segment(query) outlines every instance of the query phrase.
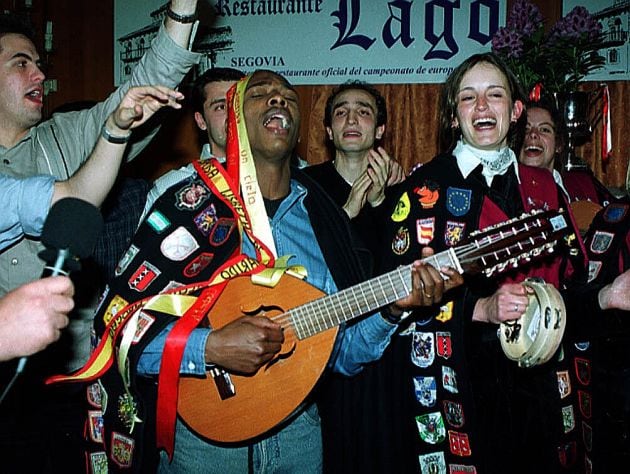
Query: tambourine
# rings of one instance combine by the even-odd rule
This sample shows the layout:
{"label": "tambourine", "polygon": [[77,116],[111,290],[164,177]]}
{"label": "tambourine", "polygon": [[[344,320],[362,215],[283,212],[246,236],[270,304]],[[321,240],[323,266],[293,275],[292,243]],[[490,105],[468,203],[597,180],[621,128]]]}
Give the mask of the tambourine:
{"label": "tambourine", "polygon": [[566,326],[566,310],[563,299],[557,289],[540,278],[529,278],[522,283],[533,290],[533,294],[529,294],[529,301],[525,313],[517,320],[501,323],[498,333],[503,351],[508,358],[517,362],[520,367],[531,367],[545,363],[555,354],[561,342]]}

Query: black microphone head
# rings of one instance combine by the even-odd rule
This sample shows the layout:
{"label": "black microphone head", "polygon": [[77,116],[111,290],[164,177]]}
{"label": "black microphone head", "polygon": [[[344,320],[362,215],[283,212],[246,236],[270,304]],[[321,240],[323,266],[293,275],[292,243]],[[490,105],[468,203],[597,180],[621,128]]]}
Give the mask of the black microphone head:
{"label": "black microphone head", "polygon": [[73,256],[80,258],[86,258],[92,254],[97,239],[102,230],[103,224],[103,219],[99,210],[93,205],[83,200],[75,198],[65,198],[56,202],[51,209],[44,224],[41,239],[42,243],[48,248],[57,249],[68,249]]}

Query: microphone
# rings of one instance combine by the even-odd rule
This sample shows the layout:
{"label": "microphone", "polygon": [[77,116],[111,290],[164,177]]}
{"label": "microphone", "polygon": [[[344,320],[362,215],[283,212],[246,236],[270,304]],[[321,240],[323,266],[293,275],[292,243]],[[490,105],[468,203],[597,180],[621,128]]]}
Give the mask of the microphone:
{"label": "microphone", "polygon": [[80,259],[91,255],[103,225],[103,219],[98,209],[88,202],[75,198],[65,198],[56,202],[52,207],[44,224],[41,239],[42,243],[46,248],[38,254],[47,263],[42,274],[42,278],[50,276],[63,275],[67,276],[69,272],[80,269]]}
{"label": "microphone", "polygon": [[[70,271],[80,270],[80,259],[88,257],[92,254],[97,239],[102,230],[103,220],[100,211],[94,206],[86,201],[76,198],[63,198],[56,202],[51,208],[44,223],[41,240],[46,248],[38,254],[46,263],[43,273],[41,278],[60,275],[68,275]],[[24,356],[19,359],[15,374],[0,396],[0,403],[2,402],[19,375],[24,370],[28,357]]]}

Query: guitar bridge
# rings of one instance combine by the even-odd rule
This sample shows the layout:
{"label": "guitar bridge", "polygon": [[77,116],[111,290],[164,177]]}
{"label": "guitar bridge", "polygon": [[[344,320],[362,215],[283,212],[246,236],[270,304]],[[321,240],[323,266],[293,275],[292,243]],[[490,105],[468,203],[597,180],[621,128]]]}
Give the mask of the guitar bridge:
{"label": "guitar bridge", "polygon": [[229,374],[224,370],[220,368],[216,367],[212,367],[209,372],[213,379],[216,385],[220,398],[223,400],[227,399],[236,395],[235,387],[233,383]]}

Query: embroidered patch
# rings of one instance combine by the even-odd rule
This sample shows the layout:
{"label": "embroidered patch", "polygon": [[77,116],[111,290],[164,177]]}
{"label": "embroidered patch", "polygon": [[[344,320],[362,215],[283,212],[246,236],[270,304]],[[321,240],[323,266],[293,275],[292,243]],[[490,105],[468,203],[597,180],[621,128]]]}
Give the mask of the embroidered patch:
{"label": "embroidered patch", "polygon": [[611,244],[614,238],[614,234],[612,233],[600,231],[596,231],[592,238],[590,249],[593,253],[597,254],[601,254],[607,251]]}
{"label": "embroidered patch", "polygon": [[420,469],[420,474],[447,474],[444,453],[442,452],[427,453],[429,454],[420,455],[418,457]]}
{"label": "embroidered patch", "polygon": [[574,359],[574,367],[577,379],[582,385],[587,386],[590,384],[591,378],[591,364],[590,360],[584,358],[576,357]]}
{"label": "embroidered patch", "polygon": [[417,241],[422,245],[428,245],[432,241],[434,237],[435,223],[435,217],[418,219],[416,221]]}
{"label": "embroidered patch", "polygon": [[450,332],[436,332],[436,351],[437,355],[445,359],[449,359],[452,354],[452,345],[451,336]]}
{"label": "embroidered patch", "polygon": [[97,408],[101,408],[101,389],[99,383],[92,383],[86,387],[86,397],[89,404],[93,407]]}
{"label": "embroidered patch", "polygon": [[453,313],[453,301],[450,301],[445,304],[440,306],[440,312],[436,317],[435,319],[443,323],[444,323],[452,319]]}
{"label": "embroidered patch", "polygon": [[158,268],[146,261],[145,260],[132,275],[128,281],[128,284],[130,288],[139,292],[145,291],[150,285],[161,273],[161,272]]}
{"label": "embroidered patch", "polygon": [[445,231],[444,238],[446,245],[451,247],[457,244],[463,237],[466,224],[463,222],[447,221]]}
{"label": "embroidered patch", "polygon": [[601,270],[602,266],[602,262],[600,261],[596,261],[590,260],[588,266],[588,281],[589,283],[596,279],[598,276]]}
{"label": "embroidered patch", "polygon": [[98,452],[89,453],[89,462],[91,470],[90,471],[91,474],[107,474],[108,470],[107,457],[105,452],[102,451]]}
{"label": "embroidered patch", "polygon": [[215,246],[221,245],[228,239],[235,227],[235,223],[234,219],[228,218],[219,218],[210,233],[209,239],[209,243]]}
{"label": "embroidered patch", "polygon": [[128,305],[127,301],[118,295],[115,295],[110,302],[103,316],[103,320],[106,326],[114,316],[123,308]]}
{"label": "embroidered patch", "polygon": [[562,407],[561,412],[562,412],[563,428],[565,434],[571,431],[575,428],[575,417],[574,410],[572,405],[567,405],[569,406]]}
{"label": "embroidered patch", "polygon": [[422,405],[426,407],[431,407],[435,406],[436,402],[437,387],[435,377],[425,376],[417,376],[413,377],[416,400]]}
{"label": "embroidered patch", "polygon": [[446,421],[452,426],[456,428],[460,428],[464,426],[465,420],[463,410],[463,406],[459,403],[454,401],[444,400],[443,403],[444,410]]}
{"label": "embroidered patch", "polygon": [[468,465],[454,464],[450,464],[449,467],[449,474],[477,474],[476,466]]}
{"label": "embroidered patch", "polygon": [[393,239],[391,247],[393,252],[397,255],[402,255],[407,252],[410,246],[410,238],[408,229],[404,227],[400,227]]}
{"label": "embroidered patch", "polygon": [[575,441],[572,441],[557,447],[558,451],[559,461],[564,468],[568,468],[574,465],[576,461],[577,455],[577,446]]}
{"label": "embroidered patch", "polygon": [[176,208],[182,210],[195,210],[210,196],[209,191],[201,181],[195,181],[178,190],[176,196]]}
{"label": "embroidered patch", "polygon": [[214,256],[214,253],[203,252],[197,256],[184,268],[183,273],[187,278],[191,278],[195,277],[201,273],[211,262]]}
{"label": "embroidered patch", "polygon": [[566,369],[565,371],[556,371],[557,378],[558,390],[561,398],[565,398],[570,395],[571,391],[571,383],[569,373]]}
{"label": "embroidered patch", "polygon": [[430,332],[413,332],[412,342],[411,361],[417,366],[423,368],[429,367],[433,363],[435,356],[434,334]]}
{"label": "embroidered patch", "polygon": [[160,234],[168,228],[171,224],[170,220],[162,213],[158,210],[154,210],[146,219],[148,225],[158,234]]}
{"label": "embroidered patch", "polygon": [[179,226],[161,242],[160,249],[163,255],[169,259],[175,261],[182,261],[184,260],[198,249],[199,249],[199,245],[192,234],[183,226]]}
{"label": "embroidered patch", "polygon": [[590,419],[592,415],[592,410],[591,397],[590,393],[582,390],[577,390],[578,398],[578,406],[583,417],[587,419]]}
{"label": "embroidered patch", "polygon": [[88,410],[88,420],[89,432],[91,440],[96,443],[103,443],[104,439],[103,437],[104,433],[104,426],[102,412],[99,410]]}
{"label": "embroidered patch", "polygon": [[618,223],[624,219],[630,207],[630,205],[618,203],[614,203],[607,206],[603,214],[603,217],[606,222],[613,223]]}
{"label": "embroidered patch", "polygon": [[582,436],[585,447],[588,452],[592,452],[592,448],[593,438],[592,429],[591,425],[590,425],[583,421],[582,424]]}
{"label": "embroidered patch", "polygon": [[203,235],[207,237],[210,233],[213,225],[217,222],[217,216],[216,209],[214,204],[211,204],[194,217],[194,222],[196,226]]}
{"label": "embroidered patch", "polygon": [[442,382],[444,389],[452,393],[458,393],[457,380],[455,371],[451,368],[446,366],[442,366]]}
{"label": "embroidered patch", "polygon": [[137,344],[148,330],[154,322],[155,322],[156,318],[141,310],[138,317],[137,325],[133,339],[131,344]]}
{"label": "embroidered patch", "polygon": [[457,217],[463,216],[469,212],[471,203],[472,190],[452,187],[447,188],[446,204],[447,210],[453,215]]}
{"label": "embroidered patch", "polygon": [[439,198],[439,186],[434,182],[426,180],[421,187],[417,187],[414,189],[414,193],[419,196],[419,202],[423,209],[432,209],[438,200]]}
{"label": "embroidered patch", "polygon": [[114,272],[116,276],[120,276],[127,268],[130,263],[137,254],[139,252],[139,248],[133,245],[131,245],[127,250],[121,259],[116,267]]}
{"label": "embroidered patch", "polygon": [[446,438],[446,431],[443,419],[440,411],[417,416],[416,417],[416,422],[420,437],[423,441],[429,444],[437,444],[443,442]]}
{"label": "embroidered patch", "polygon": [[112,432],[111,441],[111,450],[110,457],[112,461],[122,468],[127,468],[131,467],[134,449],[134,440],[117,432]]}
{"label": "embroidered patch", "polygon": [[449,442],[450,451],[455,455],[462,457],[467,457],[472,455],[469,439],[467,433],[458,432],[450,430],[448,430]]}
{"label": "embroidered patch", "polygon": [[410,199],[406,191],[399,199],[393,212],[391,216],[392,221],[397,222],[401,222],[405,220],[408,216],[410,212]]}

